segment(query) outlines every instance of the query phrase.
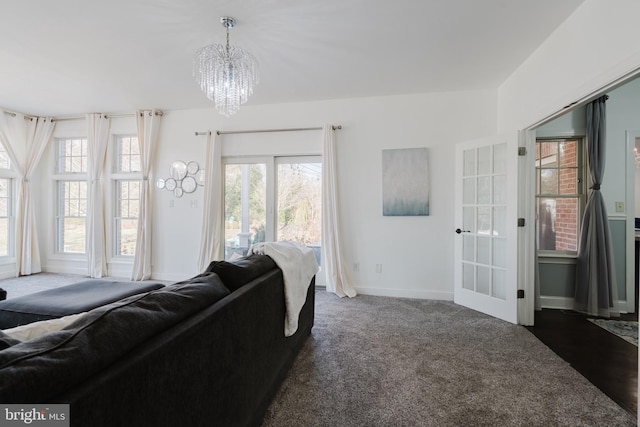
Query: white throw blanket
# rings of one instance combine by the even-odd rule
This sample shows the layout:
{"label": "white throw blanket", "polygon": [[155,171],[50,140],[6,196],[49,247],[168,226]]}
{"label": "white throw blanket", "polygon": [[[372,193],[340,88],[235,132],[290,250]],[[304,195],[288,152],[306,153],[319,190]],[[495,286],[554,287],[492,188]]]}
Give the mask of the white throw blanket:
{"label": "white throw blanket", "polygon": [[284,331],[286,336],[291,336],[297,331],[299,314],[306,300],[307,291],[311,280],[319,269],[313,251],[305,246],[296,242],[286,241],[258,243],[250,248],[249,253],[269,255],[283,272],[284,283],[285,305],[286,309]]}

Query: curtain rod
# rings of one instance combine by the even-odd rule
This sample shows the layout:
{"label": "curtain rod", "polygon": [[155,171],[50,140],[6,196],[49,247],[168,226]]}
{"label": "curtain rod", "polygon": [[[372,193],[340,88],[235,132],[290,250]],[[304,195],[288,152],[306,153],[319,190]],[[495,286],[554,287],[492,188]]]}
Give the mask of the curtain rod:
{"label": "curtain rod", "polygon": [[[110,118],[136,117],[136,113],[132,113],[112,114],[106,113],[105,116],[109,118]],[[54,116],[53,121],[57,121],[76,120],[84,119],[87,117],[85,116],[69,116],[67,117],[55,117]],[[162,116],[164,112],[158,111],[156,111],[156,115]]]}
{"label": "curtain rod", "polygon": [[[235,131],[216,131],[216,135],[233,134],[238,134],[259,133],[282,132],[297,131],[320,130],[324,127],[308,127],[306,128],[292,128],[270,129],[253,130]],[[195,132],[195,136],[207,135],[211,133],[211,131],[207,131],[203,132]],[[335,125],[331,127],[334,130],[338,130],[342,129],[342,125]]]}
{"label": "curtain rod", "polygon": [[2,110],[4,114],[11,115],[9,116],[15,117],[19,114],[23,116],[24,116],[25,119],[32,119],[37,117],[35,116],[33,116],[19,112],[8,110],[0,108],[0,110]]}

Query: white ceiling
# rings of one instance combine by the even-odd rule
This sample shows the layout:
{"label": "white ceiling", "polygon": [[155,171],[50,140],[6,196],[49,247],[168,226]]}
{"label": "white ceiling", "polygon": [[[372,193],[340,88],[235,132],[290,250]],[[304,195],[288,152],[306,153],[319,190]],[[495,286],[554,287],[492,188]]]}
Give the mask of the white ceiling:
{"label": "white ceiling", "polygon": [[29,114],[63,116],[97,112],[130,112],[138,108],[182,109],[212,107],[192,77],[192,56],[197,49],[207,44],[224,42],[225,32],[218,19],[226,15],[236,18],[237,26],[231,32],[231,43],[250,51],[260,63],[260,82],[247,105],[397,94],[492,88],[497,87],[585,0],[206,0],[21,0],[2,6],[0,25],[0,107]]}

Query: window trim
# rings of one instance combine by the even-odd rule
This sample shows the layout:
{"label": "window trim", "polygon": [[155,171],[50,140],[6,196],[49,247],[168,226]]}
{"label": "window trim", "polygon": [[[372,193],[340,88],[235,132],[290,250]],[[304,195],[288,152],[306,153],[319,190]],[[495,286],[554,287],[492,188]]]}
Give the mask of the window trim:
{"label": "window trim", "polygon": [[88,218],[85,211],[84,219],[85,225],[85,238],[84,251],[80,252],[64,251],[64,240],[62,237],[64,234],[64,226],[60,227],[61,219],[70,218],[82,218],[79,216],[74,216],[66,217],[64,214],[64,204],[61,198],[61,186],[65,183],[72,182],[83,183],[87,186],[86,190],[87,196],[86,202],[88,205],[88,181],[77,176],[69,175],[65,175],[54,180],[55,190],[55,195],[54,242],[54,253],[64,255],[74,256],[87,255],[87,228]]}
{"label": "window trim", "polygon": [[[266,168],[266,199],[265,204],[266,214],[265,223],[267,226],[265,232],[265,241],[271,242],[276,241],[277,225],[277,208],[278,204],[277,197],[277,168],[280,163],[319,163],[324,165],[323,156],[320,154],[307,154],[301,155],[287,154],[285,155],[236,156],[222,156],[222,184],[223,190],[226,186],[226,166],[234,164],[265,164]],[[225,203],[221,208],[221,214],[224,218]]]}
{"label": "window trim", "polygon": [[62,235],[65,229],[60,228],[60,219],[65,215],[61,215],[60,184],[63,182],[75,181],[73,182],[85,182],[87,186],[87,196],[86,203],[89,204],[89,178],[88,171],[80,172],[64,171],[60,171],[61,145],[62,141],[77,140],[86,141],[86,148],[85,152],[87,156],[86,165],[88,170],[88,137],[84,136],[66,136],[54,138],[53,175],[52,173],[53,191],[54,198],[53,205],[54,209],[53,230],[53,252],[56,257],[58,255],[72,258],[87,257],[87,230],[88,218],[85,213],[85,248],[84,252],[70,252],[64,251]]}
{"label": "window trim", "polygon": [[[536,148],[538,143],[561,141],[577,141],[577,172],[578,176],[577,189],[577,196],[547,193],[542,194],[538,194],[537,183],[539,168],[535,156],[533,160],[534,164],[534,202],[536,233],[536,251],[539,258],[572,259],[577,258],[577,253],[583,217],[588,195],[587,189],[590,184],[586,154],[586,136],[582,134],[566,133],[554,134],[537,135],[534,142]],[[538,198],[569,198],[578,200],[577,225],[577,232],[576,251],[556,250],[542,250],[538,249],[537,239],[538,213],[536,206]]]}
{"label": "window trim", "polygon": [[119,141],[123,138],[138,138],[137,134],[133,133],[118,133],[112,135],[110,139],[111,146],[108,150],[107,161],[110,167],[105,168],[105,182],[109,182],[109,193],[105,198],[110,201],[107,211],[109,221],[105,221],[106,233],[109,237],[107,245],[107,250],[112,260],[116,262],[133,263],[135,254],[119,254],[120,243],[118,239],[118,231],[117,222],[120,218],[119,213],[120,202],[118,198],[118,183],[122,181],[138,181],[141,186],[142,180],[142,171],[124,172],[118,170],[119,160],[119,156],[121,153]]}

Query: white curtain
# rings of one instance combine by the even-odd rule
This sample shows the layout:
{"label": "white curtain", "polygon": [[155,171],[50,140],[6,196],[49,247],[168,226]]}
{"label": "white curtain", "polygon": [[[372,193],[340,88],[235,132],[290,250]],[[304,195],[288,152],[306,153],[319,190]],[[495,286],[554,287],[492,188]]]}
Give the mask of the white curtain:
{"label": "white curtain", "polygon": [[91,278],[100,278],[107,274],[106,257],[105,216],[104,207],[103,184],[101,180],[103,175],[110,130],[110,118],[102,114],[93,113],[86,115],[87,135],[87,153],[88,157],[87,170],[89,181],[87,208],[87,239],[88,273]]}
{"label": "white curtain", "polygon": [[152,166],[158,140],[163,111],[155,110],[141,110],[136,113],[137,123],[138,139],[140,150],[142,173],[142,181],[140,191],[140,205],[138,222],[136,246],[132,276],[132,280],[145,280],[151,277],[152,244],[151,240],[152,232],[152,185],[151,180],[153,171]]}
{"label": "white curtain", "polygon": [[343,237],[340,226],[339,215],[337,180],[337,167],[335,133],[332,125],[324,125],[323,130],[324,141],[323,146],[322,191],[322,267],[326,273],[326,290],[332,292],[341,297],[355,297],[357,293],[351,284],[343,264],[341,241]]}
{"label": "white curtain", "polygon": [[30,275],[41,271],[41,266],[36,227],[36,212],[33,199],[31,180],[47,144],[51,138],[55,124],[51,117],[26,119],[21,115],[15,115],[9,124],[5,113],[0,112],[0,139],[10,157],[13,168],[18,175],[15,200],[17,200],[15,234],[16,275]]}
{"label": "white curtain", "polygon": [[205,171],[205,194],[200,251],[198,263],[198,268],[200,272],[204,271],[211,261],[224,259],[224,227],[222,210],[224,205],[224,198],[222,174],[221,139],[217,132],[209,132],[207,138],[207,149]]}

